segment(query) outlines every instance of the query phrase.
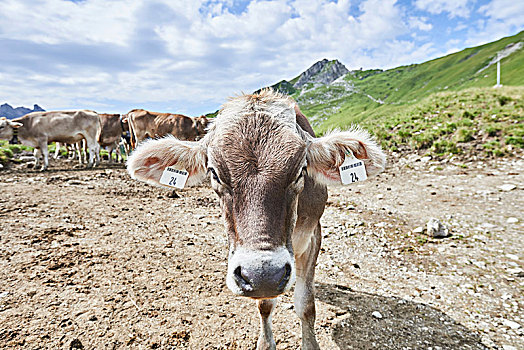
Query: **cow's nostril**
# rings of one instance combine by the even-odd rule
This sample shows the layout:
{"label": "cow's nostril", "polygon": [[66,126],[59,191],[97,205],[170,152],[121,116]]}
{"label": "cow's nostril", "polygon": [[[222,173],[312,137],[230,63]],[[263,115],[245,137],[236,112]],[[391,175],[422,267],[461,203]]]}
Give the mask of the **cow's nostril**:
{"label": "cow's nostril", "polygon": [[242,275],[242,270],[240,266],[238,266],[234,271],[234,275],[237,285],[241,288],[243,292],[248,292],[253,291],[253,288],[249,281]]}
{"label": "cow's nostril", "polygon": [[284,268],[284,272],[281,279],[280,279],[278,288],[280,289],[284,289],[290,278],[291,274],[291,265],[288,263],[286,263]]}

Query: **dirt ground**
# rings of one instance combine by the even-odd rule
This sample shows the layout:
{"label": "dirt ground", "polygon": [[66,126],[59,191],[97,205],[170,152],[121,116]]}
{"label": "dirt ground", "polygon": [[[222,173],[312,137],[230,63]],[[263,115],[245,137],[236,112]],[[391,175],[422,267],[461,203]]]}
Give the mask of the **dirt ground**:
{"label": "dirt ground", "polygon": [[[64,160],[51,162],[50,172],[41,173],[29,169],[23,164],[0,170],[0,348],[25,349],[254,349],[258,333],[258,319],[254,301],[233,296],[225,285],[227,242],[223,232],[217,197],[207,185],[178,192],[181,198],[169,198],[170,192],[131,180],[121,165],[106,165],[90,170],[75,167],[73,163]],[[392,154],[386,172],[365,182],[345,187],[330,188],[330,198],[323,219],[323,246],[316,269],[317,309],[316,332],[322,349],[524,349],[524,343],[524,224],[524,161],[517,158],[483,162],[436,161],[414,156],[407,158]],[[293,310],[291,291],[282,297],[273,317],[273,327],[278,349],[300,349],[300,325]],[[437,218],[450,229],[450,237],[437,239],[419,231],[431,217]]]}

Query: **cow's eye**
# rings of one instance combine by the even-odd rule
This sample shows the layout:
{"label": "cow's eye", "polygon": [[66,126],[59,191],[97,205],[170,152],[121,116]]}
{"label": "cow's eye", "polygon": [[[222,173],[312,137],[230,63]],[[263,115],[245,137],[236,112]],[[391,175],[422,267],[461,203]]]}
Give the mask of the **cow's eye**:
{"label": "cow's eye", "polygon": [[214,180],[219,183],[221,183],[221,182],[214,168],[210,167],[208,168],[208,172],[211,172],[212,175]]}

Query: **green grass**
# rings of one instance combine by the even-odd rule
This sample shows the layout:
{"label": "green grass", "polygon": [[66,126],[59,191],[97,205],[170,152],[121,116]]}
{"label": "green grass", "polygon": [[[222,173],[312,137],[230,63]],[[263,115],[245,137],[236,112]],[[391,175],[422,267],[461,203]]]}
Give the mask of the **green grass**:
{"label": "green grass", "polygon": [[11,145],[5,140],[0,140],[0,163],[5,164],[12,160],[14,158],[16,154],[20,153],[25,150],[31,151],[33,149],[32,148],[22,145],[19,144]]}
{"label": "green grass", "polygon": [[383,113],[376,112],[358,123],[363,127],[374,133],[384,148],[392,150],[406,149],[411,150],[427,150],[429,154],[437,155],[473,153],[485,156],[500,156],[513,154],[514,150],[524,148],[524,87],[503,87],[498,89],[490,88],[471,88],[460,91],[440,92],[432,95],[415,104],[390,109]]}

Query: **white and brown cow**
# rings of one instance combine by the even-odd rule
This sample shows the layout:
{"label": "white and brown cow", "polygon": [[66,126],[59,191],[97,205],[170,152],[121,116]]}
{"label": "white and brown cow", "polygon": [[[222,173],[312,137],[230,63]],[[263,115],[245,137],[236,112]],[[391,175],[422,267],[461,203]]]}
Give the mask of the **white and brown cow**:
{"label": "white and brown cow", "polygon": [[136,148],[137,144],[148,138],[159,138],[167,135],[171,135],[181,140],[196,140],[202,138],[205,134],[208,123],[208,119],[204,116],[194,118],[179,114],[153,112],[141,109],[134,109],[127,113],[124,117],[129,124],[129,129],[132,134],[131,143],[132,148]]}
{"label": "white and brown cow", "polygon": [[278,296],[290,289],[295,282],[295,309],[302,322],[302,349],[318,349],[315,335],[314,270],[321,243],[321,227],[319,220],[323,213],[327,198],[327,184],[340,184],[339,168],[349,151],[365,163],[367,174],[372,175],[382,171],[385,165],[385,157],[380,148],[366,132],[358,129],[335,133],[316,139],[306,118],[302,115],[292,99],[267,89],[257,94],[237,97],[224,105],[206,136],[198,141],[182,141],[172,137],[147,141],[138,147],[128,161],[128,170],[133,178],[159,186],[164,169],[168,166],[186,170],[188,174],[187,185],[195,185],[210,173],[212,187],[219,196],[229,243],[229,252],[226,284],[234,294],[256,299],[261,320],[261,329],[257,349],[275,349],[271,326],[271,315]]}
{"label": "white and brown cow", "polygon": [[0,120],[0,138],[9,139],[16,135],[21,142],[26,145],[35,148],[35,169],[39,164],[40,156],[42,153],[44,160],[42,170],[47,170],[49,161],[49,154],[47,146],[49,142],[75,143],[85,139],[89,150],[89,160],[88,167],[99,164],[99,151],[100,147],[97,141],[100,135],[101,130],[101,126],[99,118],[95,111],[84,110],[79,110],[75,111],[65,111],[33,112],[19,118],[14,119],[8,122],[4,120]]}
{"label": "white and brown cow", "polygon": [[120,114],[113,114],[99,113],[101,124],[101,134],[99,140],[100,146],[108,148],[109,158],[109,162],[112,162],[112,156],[113,150],[116,150],[116,154],[117,162],[119,159],[123,162],[123,154],[121,154],[120,145],[123,134],[127,131],[129,131],[128,122],[124,123]]}

